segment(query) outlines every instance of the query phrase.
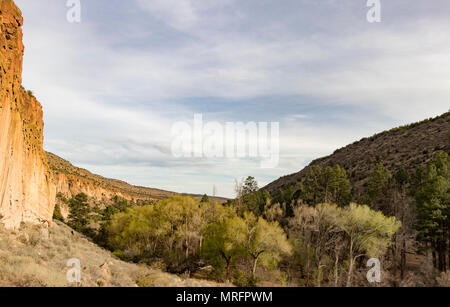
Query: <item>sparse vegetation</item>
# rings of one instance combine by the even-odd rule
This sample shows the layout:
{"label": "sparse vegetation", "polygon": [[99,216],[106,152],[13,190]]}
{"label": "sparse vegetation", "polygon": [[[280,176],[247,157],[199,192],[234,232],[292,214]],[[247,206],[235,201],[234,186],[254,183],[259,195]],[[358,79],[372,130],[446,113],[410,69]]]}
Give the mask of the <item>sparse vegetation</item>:
{"label": "sparse vegetation", "polygon": [[[214,286],[218,284],[192,279],[188,279],[165,273],[156,268],[124,262],[116,258],[108,251],[97,246],[87,238],[80,234],[72,231],[69,227],[57,220],[52,227],[48,229],[38,226],[24,224],[19,231],[6,230],[0,225],[0,286],[17,286],[22,287],[42,286],[46,287],[65,286],[99,287],[103,286],[110,287],[120,286],[124,287],[149,286]],[[66,265],[69,258],[78,258],[82,265],[81,284],[71,284],[67,282],[66,274],[69,269]]]}
{"label": "sparse vegetation", "polygon": [[[66,221],[77,233],[58,221],[47,238],[44,229],[28,226],[17,233],[9,233],[0,244],[0,256],[6,262],[0,269],[0,282],[10,285],[41,286],[67,285],[59,270],[64,268],[48,269],[49,265],[70,253],[78,257],[110,259],[97,266],[88,264],[82,286],[167,286],[177,284],[210,285],[215,283],[195,281],[185,277],[198,277],[216,282],[232,282],[238,286],[278,285],[333,286],[367,285],[364,275],[366,271],[365,262],[369,257],[377,257],[384,262],[384,285],[446,285],[449,253],[449,161],[448,154],[427,149],[419,151],[420,157],[412,157],[410,153],[389,148],[384,151],[357,161],[343,160],[343,166],[327,158],[319,159],[303,171],[298,181],[285,184],[277,190],[259,189],[257,181],[251,176],[236,184],[236,198],[222,204],[207,196],[195,197],[175,195],[161,200],[135,201],[120,197],[116,194],[109,198],[93,199],[82,193],[69,197],[58,192],[54,215],[55,220]],[[118,191],[130,191],[126,184],[103,178],[66,164],[55,158],[52,169],[92,181],[95,185]],[[10,254],[6,247],[10,245],[39,252],[38,257],[22,253],[20,257]],[[416,165],[416,169],[401,167],[390,154]],[[389,134],[382,134],[363,141],[374,145]],[[415,254],[416,268],[412,268],[408,260],[409,254]],[[348,154],[345,148],[337,151],[337,155]],[[399,129],[391,133],[401,132],[403,138],[407,130]],[[12,274],[12,266],[23,268],[18,271]],[[93,242],[110,250],[112,253],[95,246]],[[41,252],[43,246],[49,247],[44,256]]]}

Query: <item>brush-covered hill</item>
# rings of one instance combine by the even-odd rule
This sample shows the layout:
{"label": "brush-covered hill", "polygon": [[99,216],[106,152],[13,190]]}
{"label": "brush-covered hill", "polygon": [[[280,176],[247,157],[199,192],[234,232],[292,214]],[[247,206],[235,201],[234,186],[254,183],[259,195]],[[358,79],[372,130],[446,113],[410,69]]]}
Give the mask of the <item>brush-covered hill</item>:
{"label": "brush-covered hill", "polygon": [[440,116],[419,122],[389,130],[361,140],[335,151],[332,155],[315,160],[308,166],[300,171],[280,178],[264,187],[263,189],[272,193],[296,183],[302,180],[311,166],[320,166],[324,167],[338,164],[346,169],[354,189],[354,195],[359,196],[363,186],[374,167],[376,161],[380,161],[393,172],[403,167],[408,171],[413,172],[419,167],[425,167],[428,162],[436,151],[442,150],[450,154],[450,111]]}

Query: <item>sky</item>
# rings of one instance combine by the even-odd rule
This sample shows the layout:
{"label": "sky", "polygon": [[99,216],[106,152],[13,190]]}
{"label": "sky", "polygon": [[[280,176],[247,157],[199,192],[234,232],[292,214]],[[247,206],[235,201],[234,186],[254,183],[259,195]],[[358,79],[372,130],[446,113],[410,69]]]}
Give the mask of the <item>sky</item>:
{"label": "sky", "polygon": [[[282,176],[299,171],[311,161],[355,141],[393,127],[439,115],[449,110],[450,84],[450,2],[446,0],[381,0],[381,23],[368,23],[366,16],[369,8],[364,0],[81,0],[81,22],[69,23],[67,17],[66,0],[15,0],[24,15],[24,41],[25,47],[23,85],[35,94],[44,109],[44,148],[77,165],[107,177],[121,179],[133,184],[185,193],[212,194],[214,185],[218,196],[233,197],[235,181],[251,175],[255,177],[261,187]],[[172,126],[179,121],[192,122],[195,114],[202,114],[204,122],[279,122],[280,155],[277,167],[265,169],[260,167],[260,160],[252,158],[176,158],[172,153]]]}

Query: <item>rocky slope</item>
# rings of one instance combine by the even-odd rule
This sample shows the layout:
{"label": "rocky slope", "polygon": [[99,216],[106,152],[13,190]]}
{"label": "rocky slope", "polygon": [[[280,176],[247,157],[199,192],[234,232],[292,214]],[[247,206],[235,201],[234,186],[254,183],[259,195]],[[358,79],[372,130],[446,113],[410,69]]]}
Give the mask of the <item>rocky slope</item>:
{"label": "rocky slope", "polygon": [[[167,273],[156,267],[150,267],[146,265],[123,262],[115,257],[108,251],[99,247],[82,235],[74,231],[66,225],[56,221],[50,229],[35,225],[22,224],[20,231],[5,230],[0,224],[0,287],[72,287],[76,286],[89,287],[187,287],[203,287],[232,286],[228,284],[220,284],[210,281],[183,277]],[[67,262],[71,257],[79,260],[82,267],[80,284],[68,283],[66,275],[69,269]]]}
{"label": "rocky slope", "polygon": [[141,201],[148,202],[152,202],[169,197],[173,196],[177,193],[156,189],[143,187],[133,186],[125,182],[118,180],[106,178],[92,173],[87,170],[73,166],[71,163],[61,158],[54,154],[47,152],[47,157],[56,182],[57,192],[63,195],[64,197],[69,198],[80,193],[84,193],[89,197],[98,201],[108,201],[115,196],[120,197],[129,201],[137,202]]}
{"label": "rocky slope", "polygon": [[42,107],[30,92],[26,92],[22,87],[22,64],[24,48],[22,41],[22,20],[21,13],[12,0],[0,0],[0,221],[9,228],[17,228],[21,222],[50,223],[54,207],[55,189],[43,147],[43,132]]}
{"label": "rocky slope", "polygon": [[[61,197],[68,199],[80,193],[86,194],[92,202],[102,207],[106,204],[110,204],[113,198],[117,196],[130,202],[135,203],[142,203],[146,204],[155,202],[175,195],[178,193],[153,188],[134,186],[119,180],[107,178],[92,173],[87,170],[74,166],[69,162],[52,153],[47,152],[47,157],[56,185],[56,190],[58,194],[57,201],[65,218],[68,214],[68,207],[66,203],[60,201]],[[221,203],[226,202],[227,199],[218,197],[209,197],[212,199]],[[201,198],[201,195],[188,194],[196,198]]]}
{"label": "rocky slope", "polygon": [[402,167],[411,172],[414,172],[416,168],[425,166],[437,150],[443,150],[450,153],[450,111],[438,117],[431,119],[386,131],[368,138],[366,138],[340,149],[336,150],[332,155],[315,160],[307,167],[296,173],[282,177],[262,188],[272,193],[302,180],[311,166],[318,165],[323,167],[328,165],[332,166],[338,164],[345,168],[350,177],[356,197],[360,193],[368,176],[373,170],[376,161],[382,161],[391,171],[395,171]]}

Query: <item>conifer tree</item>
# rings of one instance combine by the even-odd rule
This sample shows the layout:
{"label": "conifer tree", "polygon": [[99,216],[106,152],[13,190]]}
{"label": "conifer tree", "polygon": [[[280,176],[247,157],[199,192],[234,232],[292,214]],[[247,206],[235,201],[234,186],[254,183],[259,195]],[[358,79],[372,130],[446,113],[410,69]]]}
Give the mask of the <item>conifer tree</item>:
{"label": "conifer tree", "polygon": [[422,242],[426,247],[431,248],[433,252],[435,265],[439,270],[444,271],[448,268],[447,257],[449,241],[450,241],[450,159],[449,155],[441,151],[436,153],[435,158],[429,165],[421,186],[416,193],[417,217],[417,223],[416,227],[419,232],[418,240]]}

